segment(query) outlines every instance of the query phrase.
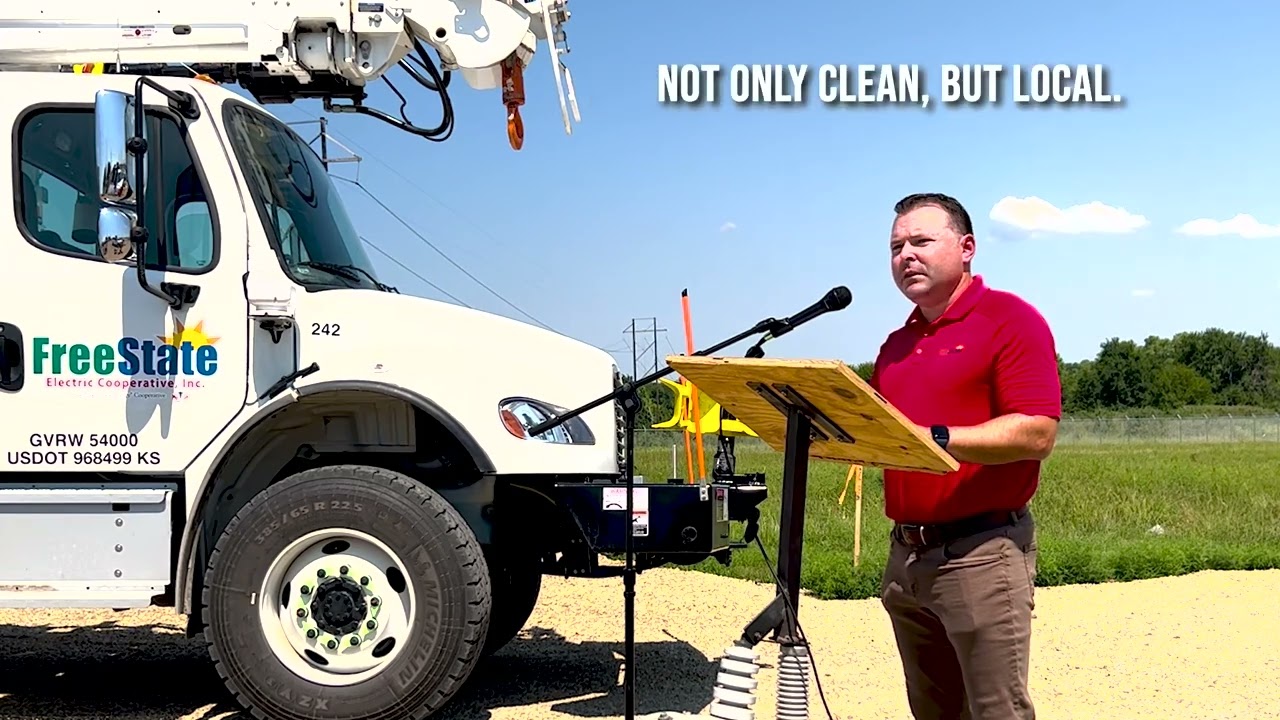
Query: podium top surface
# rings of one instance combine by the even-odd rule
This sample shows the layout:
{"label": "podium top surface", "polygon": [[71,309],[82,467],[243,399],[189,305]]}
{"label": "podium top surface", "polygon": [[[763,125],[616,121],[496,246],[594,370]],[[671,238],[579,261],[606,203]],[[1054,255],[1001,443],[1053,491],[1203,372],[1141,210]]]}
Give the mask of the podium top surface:
{"label": "podium top surface", "polygon": [[935,444],[927,433],[921,431],[842,361],[828,360],[685,356],[667,356],[667,364],[747,426],[776,451],[785,451],[788,407],[795,402],[810,409],[813,429],[809,457],[886,468],[929,472],[940,474],[957,470],[960,463]]}

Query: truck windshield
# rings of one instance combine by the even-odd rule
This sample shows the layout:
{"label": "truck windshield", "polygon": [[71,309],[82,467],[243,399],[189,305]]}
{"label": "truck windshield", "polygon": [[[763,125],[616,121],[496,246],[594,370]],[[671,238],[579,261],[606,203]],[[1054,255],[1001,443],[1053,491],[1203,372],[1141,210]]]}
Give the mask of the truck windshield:
{"label": "truck windshield", "polygon": [[374,268],[335,188],[317,153],[290,128],[275,118],[238,103],[228,103],[226,118],[232,145],[248,181],[251,194],[264,227],[292,278],[304,286],[317,289],[360,287],[387,290],[387,286],[377,279]]}

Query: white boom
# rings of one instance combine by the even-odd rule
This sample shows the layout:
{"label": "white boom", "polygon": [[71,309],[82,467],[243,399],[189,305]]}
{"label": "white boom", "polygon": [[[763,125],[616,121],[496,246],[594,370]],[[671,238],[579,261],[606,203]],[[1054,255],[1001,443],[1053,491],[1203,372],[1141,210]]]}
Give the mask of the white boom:
{"label": "white boom", "polygon": [[[458,71],[471,88],[481,90],[501,88],[513,147],[522,144],[523,128],[518,109],[524,100],[523,71],[533,58],[539,38],[547,43],[566,133],[572,134],[571,119],[580,122],[571,76],[561,57],[568,52],[563,28],[569,17],[566,0],[397,0],[393,3],[331,0],[176,2],[161,0],[63,0],[58,3],[7,4],[0,12],[0,70],[143,72],[150,74],[199,74],[217,82],[237,82],[264,103],[319,97],[330,111],[363,112],[423,136],[444,134],[444,130],[428,131],[362,105],[366,86],[399,65],[425,87],[444,95],[447,83],[426,55],[423,43],[437,50],[441,71]],[[406,61],[411,61],[431,75],[427,79]],[[352,99],[352,105],[334,105],[333,99]]]}

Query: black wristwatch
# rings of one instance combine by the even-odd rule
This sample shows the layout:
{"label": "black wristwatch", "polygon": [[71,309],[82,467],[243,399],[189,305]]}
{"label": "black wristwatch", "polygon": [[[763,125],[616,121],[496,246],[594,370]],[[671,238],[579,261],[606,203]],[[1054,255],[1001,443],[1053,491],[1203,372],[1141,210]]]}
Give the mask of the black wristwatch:
{"label": "black wristwatch", "polygon": [[933,425],[931,429],[932,438],[939,447],[945,450],[949,441],[949,428],[943,425]]}

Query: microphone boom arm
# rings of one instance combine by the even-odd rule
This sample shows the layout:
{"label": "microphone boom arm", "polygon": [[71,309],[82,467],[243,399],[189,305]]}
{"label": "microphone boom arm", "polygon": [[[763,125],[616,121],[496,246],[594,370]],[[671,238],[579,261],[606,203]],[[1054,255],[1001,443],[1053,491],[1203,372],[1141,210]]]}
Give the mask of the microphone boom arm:
{"label": "microphone boom arm", "polygon": [[[624,395],[627,395],[673,372],[671,366],[663,364],[665,366],[642,378],[625,382],[614,390],[584,405],[553,417],[528,429],[529,436],[537,436],[560,425],[569,420]],[[748,337],[768,330],[777,320],[772,317],[761,321],[751,328],[715,345],[693,353],[694,356],[707,356],[733,345]]]}
{"label": "microphone boom arm", "polygon": [[[821,300],[787,318],[780,320],[770,317],[760,321],[751,328],[703,350],[695,352],[693,356],[706,356],[737,343],[750,336],[760,333],[766,333],[747,353],[747,357],[762,357],[763,353],[761,347],[766,340],[776,338],[825,313],[843,309],[852,302],[852,294],[846,286],[838,286],[827,292]],[[535,437],[603,404],[632,393],[641,388],[674,371],[667,365],[642,378],[625,382],[611,392],[577,408],[551,418],[528,429],[529,435]]]}

